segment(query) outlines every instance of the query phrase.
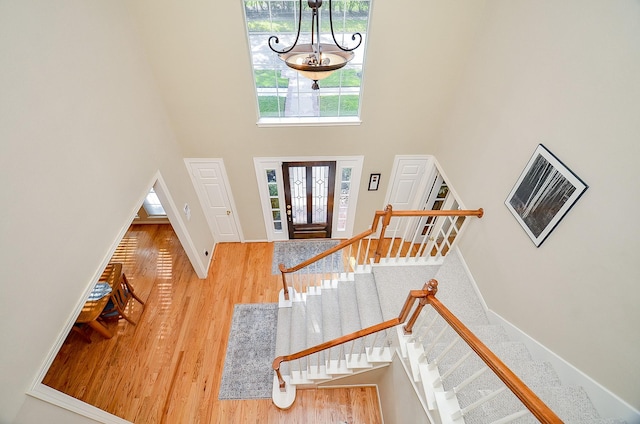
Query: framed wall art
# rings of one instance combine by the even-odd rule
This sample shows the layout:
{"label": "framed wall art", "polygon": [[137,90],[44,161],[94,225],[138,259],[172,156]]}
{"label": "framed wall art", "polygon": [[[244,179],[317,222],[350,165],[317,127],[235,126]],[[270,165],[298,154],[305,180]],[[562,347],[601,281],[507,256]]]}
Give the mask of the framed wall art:
{"label": "framed wall art", "polygon": [[588,186],[544,146],[540,143],[534,152],[505,201],[506,206],[537,247],[539,247],[586,190]]}

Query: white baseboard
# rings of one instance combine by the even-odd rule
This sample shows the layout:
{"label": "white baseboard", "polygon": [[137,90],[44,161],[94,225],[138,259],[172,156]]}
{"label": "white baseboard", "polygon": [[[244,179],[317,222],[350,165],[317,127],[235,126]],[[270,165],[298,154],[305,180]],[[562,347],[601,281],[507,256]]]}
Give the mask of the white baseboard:
{"label": "white baseboard", "polygon": [[457,246],[456,246],[454,250],[455,253],[458,257],[468,278],[469,278],[471,284],[485,312],[489,310],[487,305],[482,295],[470,270],[467,265],[461,252]]}
{"label": "white baseboard", "polygon": [[599,414],[604,418],[615,418],[624,420],[629,424],[640,424],[640,412],[606,388],[550,350],[493,311],[489,309],[458,247],[453,250],[458,256],[471,283],[491,323],[503,327],[512,341],[518,341],[524,343],[535,360],[549,362],[557,373],[563,385],[572,386],[580,386],[584,388]]}
{"label": "white baseboard", "polygon": [[553,367],[563,385],[572,386],[581,386],[587,393],[591,401],[598,412],[603,418],[613,418],[625,420],[629,424],[640,424],[640,412],[603,386],[525,333],[493,311],[488,309],[487,313],[490,323],[502,326],[511,340],[524,343],[534,360],[549,362]]}

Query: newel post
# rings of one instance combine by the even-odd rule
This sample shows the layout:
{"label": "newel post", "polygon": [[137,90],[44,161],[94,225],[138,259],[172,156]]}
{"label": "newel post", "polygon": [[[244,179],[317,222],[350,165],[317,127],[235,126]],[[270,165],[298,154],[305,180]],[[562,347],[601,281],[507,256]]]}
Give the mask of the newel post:
{"label": "newel post", "polygon": [[272,366],[276,374],[278,381],[280,391],[286,391],[286,383],[280,372],[280,365],[282,361],[282,357],[278,357],[274,359]]}
{"label": "newel post", "polygon": [[283,271],[287,268],[285,268],[284,264],[279,264],[279,269],[281,272],[283,284],[283,292],[284,298],[285,300],[289,300],[289,294],[288,287],[286,279],[286,273]]}
{"label": "newel post", "polygon": [[389,225],[392,214],[392,205],[388,204],[384,209],[385,215],[384,213],[382,225],[376,249],[374,256],[374,263],[379,263],[381,257],[382,249],[382,245],[384,238],[385,232],[388,225]]}
{"label": "newel post", "polygon": [[436,279],[431,279],[424,285],[422,290],[428,292],[427,296],[420,298],[418,305],[407,323],[403,328],[405,334],[412,334],[413,325],[414,325],[423,308],[428,302],[428,296],[436,296],[438,283]]}

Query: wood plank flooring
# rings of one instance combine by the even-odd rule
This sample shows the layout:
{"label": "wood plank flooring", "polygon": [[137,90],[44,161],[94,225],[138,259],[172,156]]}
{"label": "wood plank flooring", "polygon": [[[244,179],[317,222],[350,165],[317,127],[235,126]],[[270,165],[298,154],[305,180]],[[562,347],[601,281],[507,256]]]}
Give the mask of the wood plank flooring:
{"label": "wood plank flooring", "polygon": [[108,340],[95,333],[89,333],[92,343],[87,344],[78,333],[70,333],[43,381],[44,384],[127,420],[137,423],[325,423],[382,423],[376,389],[371,387],[339,389],[301,390],[293,407],[285,412],[275,408],[270,399],[252,400],[217,400],[234,303],[276,303],[281,281],[279,275],[271,275],[273,243],[223,243],[217,245],[208,277],[204,281],[197,278],[175,234],[170,225],[136,225],[131,227],[114,255],[113,261],[123,263],[124,271],[137,293],[146,303],[144,310],[136,302],[132,302],[131,314],[138,323],[135,327],[122,319],[109,325],[116,336]]}

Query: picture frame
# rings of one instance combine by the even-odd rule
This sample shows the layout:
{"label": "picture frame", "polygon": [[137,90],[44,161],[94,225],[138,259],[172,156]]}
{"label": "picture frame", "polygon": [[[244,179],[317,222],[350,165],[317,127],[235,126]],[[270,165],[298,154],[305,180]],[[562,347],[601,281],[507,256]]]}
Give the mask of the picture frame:
{"label": "picture frame", "polygon": [[541,245],[587,189],[588,185],[574,173],[543,145],[539,144],[523,170],[513,188],[505,201],[506,206],[530,238],[537,248]]}
{"label": "picture frame", "polygon": [[379,186],[380,178],[381,173],[372,173],[369,180],[368,191],[377,191]]}

